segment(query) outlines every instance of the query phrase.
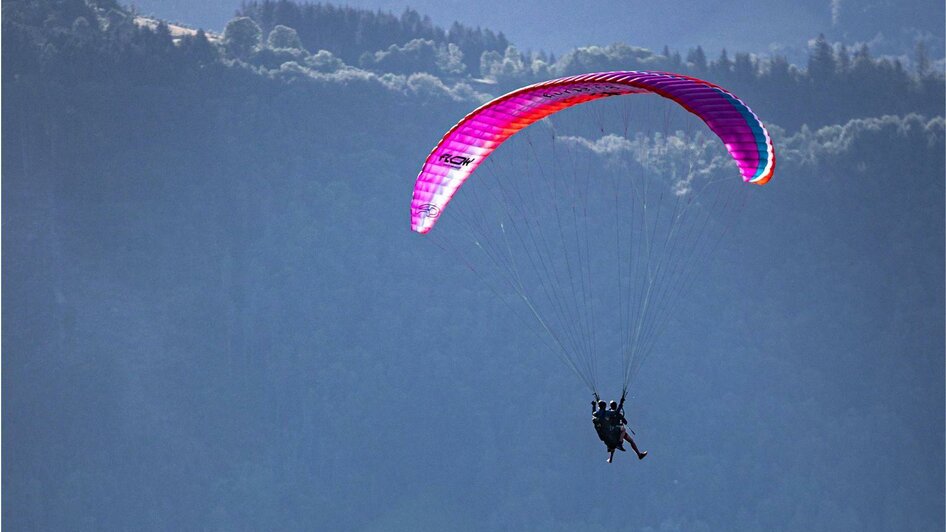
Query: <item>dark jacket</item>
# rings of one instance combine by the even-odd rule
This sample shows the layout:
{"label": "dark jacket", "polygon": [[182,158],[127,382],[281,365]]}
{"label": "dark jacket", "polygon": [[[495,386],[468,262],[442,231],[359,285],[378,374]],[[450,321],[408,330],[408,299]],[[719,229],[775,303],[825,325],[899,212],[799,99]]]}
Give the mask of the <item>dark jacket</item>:
{"label": "dark jacket", "polygon": [[608,411],[600,409],[593,412],[593,423],[596,431],[599,437],[604,442],[606,438],[611,425],[611,420]]}

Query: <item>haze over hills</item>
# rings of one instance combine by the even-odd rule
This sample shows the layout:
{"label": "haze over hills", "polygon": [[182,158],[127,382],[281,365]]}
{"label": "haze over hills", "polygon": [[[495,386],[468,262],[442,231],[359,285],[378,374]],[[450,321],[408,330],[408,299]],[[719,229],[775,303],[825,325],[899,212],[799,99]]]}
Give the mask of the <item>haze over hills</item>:
{"label": "haze over hills", "polygon": [[[944,523],[944,198],[945,86],[942,69],[883,58],[872,48],[831,46],[830,37],[816,42],[797,65],[735,46],[724,56],[686,42],[649,50],[625,44],[531,53],[503,27],[435,24],[418,13],[392,16],[370,10],[252,3],[241,9],[246,16],[212,38],[135,16],[111,0],[4,1],[2,22],[3,522],[15,530],[611,530],[619,523],[630,530],[942,530]],[[421,162],[446,129],[483,101],[530,82],[589,71],[636,68],[678,71],[720,83],[744,99],[770,128],[779,159],[772,183],[752,189],[741,219],[685,298],[633,387],[628,416],[649,458],[607,465],[589,420],[589,395],[573,375],[530,336],[469,270],[408,229],[410,191]],[[682,155],[708,132],[682,109],[629,95],[629,129],[642,154],[675,167],[693,162]],[[604,496],[619,499],[616,509],[596,506]],[[602,107],[588,107],[583,116],[592,123]],[[590,127],[589,142],[605,139]]]}
{"label": "haze over hills", "polygon": [[[760,54],[784,54],[795,63],[803,60],[810,40],[823,33],[830,41],[852,46],[868,42],[875,54],[912,57],[917,40],[925,40],[935,58],[944,57],[944,4],[933,0],[892,1],[810,0],[786,2],[776,0],[731,2],[725,5],[689,0],[673,2],[597,2],[579,8],[571,1],[551,0],[536,8],[526,9],[512,3],[493,0],[470,2],[419,0],[408,2],[389,0],[351,0],[341,5],[391,12],[399,16],[410,7],[440,26],[448,27],[455,21],[471,27],[485,27],[504,34],[521,49],[561,54],[579,46],[604,45],[621,42],[657,50],[666,45],[679,48],[703,47],[715,54],[723,48]],[[210,0],[203,2],[180,0],[139,0],[133,3],[143,12],[209,29],[220,30],[242,5],[237,0]]]}

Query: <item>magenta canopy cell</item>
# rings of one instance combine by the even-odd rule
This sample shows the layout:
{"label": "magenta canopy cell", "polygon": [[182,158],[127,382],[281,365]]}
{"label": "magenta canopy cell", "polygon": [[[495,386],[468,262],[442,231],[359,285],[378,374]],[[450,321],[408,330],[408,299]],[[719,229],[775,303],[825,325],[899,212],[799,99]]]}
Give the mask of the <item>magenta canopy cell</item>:
{"label": "magenta canopy cell", "polygon": [[763,185],[772,177],[775,166],[775,155],[770,136],[757,116],[740,100],[724,89],[709,82],[678,74],[647,71],[615,71],[594,73],[556,79],[520,88],[485,104],[473,111],[448,131],[427,158],[416,180],[411,205],[411,228],[420,234],[431,230],[447,205],[465,181],[492,152],[509,137],[533,123],[562,109],[601,98],[638,93],[653,93],[675,101],[702,120],[722,140],[746,182]]}

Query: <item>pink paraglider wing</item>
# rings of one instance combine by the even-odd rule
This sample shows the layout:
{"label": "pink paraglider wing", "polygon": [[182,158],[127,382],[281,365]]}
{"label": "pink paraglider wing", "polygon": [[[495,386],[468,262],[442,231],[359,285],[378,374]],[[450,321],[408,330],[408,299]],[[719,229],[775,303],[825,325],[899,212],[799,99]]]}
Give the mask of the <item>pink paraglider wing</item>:
{"label": "pink paraglider wing", "polygon": [[411,228],[420,234],[431,230],[447,205],[465,181],[488,156],[509,137],[535,122],[562,109],[600,98],[637,93],[654,93],[673,100],[704,121],[723,142],[735,161],[745,181],[761,185],[769,181],[774,172],[775,156],[771,140],[762,123],[750,109],[732,94],[709,82],[677,74],[645,71],[617,71],[587,74],[551,80],[522,88],[488,102],[465,117],[448,132],[429,155],[416,181],[411,206]]}

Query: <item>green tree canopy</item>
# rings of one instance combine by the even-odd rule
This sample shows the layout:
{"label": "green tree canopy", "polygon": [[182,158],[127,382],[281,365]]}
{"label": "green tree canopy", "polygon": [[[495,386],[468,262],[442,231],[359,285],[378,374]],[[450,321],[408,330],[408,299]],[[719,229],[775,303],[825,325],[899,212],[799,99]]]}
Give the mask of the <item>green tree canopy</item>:
{"label": "green tree canopy", "polygon": [[282,25],[276,25],[269,34],[268,39],[268,45],[272,48],[283,48],[304,50],[304,46],[295,29]]}
{"label": "green tree canopy", "polygon": [[261,38],[261,31],[259,26],[250,17],[237,17],[228,22],[225,28],[223,38],[228,52],[235,57],[242,58],[246,58],[259,46]]}

